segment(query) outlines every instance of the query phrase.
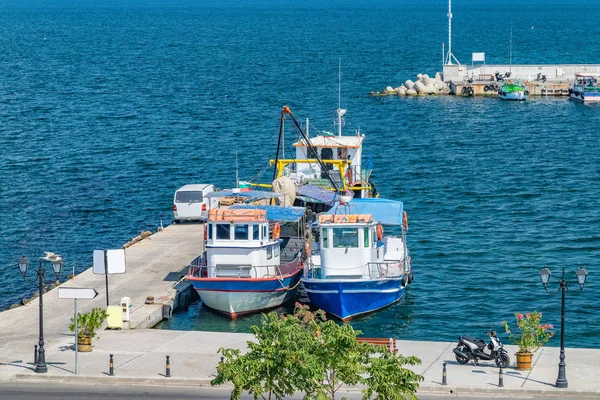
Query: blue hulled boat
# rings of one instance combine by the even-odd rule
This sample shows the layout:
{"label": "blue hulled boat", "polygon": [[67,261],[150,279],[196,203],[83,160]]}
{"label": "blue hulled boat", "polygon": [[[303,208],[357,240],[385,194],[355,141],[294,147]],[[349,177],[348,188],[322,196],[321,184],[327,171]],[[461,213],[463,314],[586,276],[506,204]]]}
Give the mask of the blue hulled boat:
{"label": "blue hulled boat", "polygon": [[[401,202],[382,199],[352,199],[342,197],[342,203],[325,214],[319,215],[316,227],[318,239],[313,246],[316,250],[306,263],[302,280],[311,303],[316,307],[345,320],[389,306],[403,297],[406,287],[412,280],[411,260],[406,245],[407,219]],[[382,224],[400,226],[401,237],[384,236]]]}

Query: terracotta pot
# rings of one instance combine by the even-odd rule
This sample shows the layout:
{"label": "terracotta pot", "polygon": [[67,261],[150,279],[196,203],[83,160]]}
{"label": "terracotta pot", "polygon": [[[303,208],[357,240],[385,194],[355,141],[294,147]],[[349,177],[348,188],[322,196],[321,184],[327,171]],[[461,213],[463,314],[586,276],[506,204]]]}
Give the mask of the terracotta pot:
{"label": "terracotta pot", "polygon": [[517,363],[516,369],[519,370],[528,370],[532,368],[532,363],[533,353],[516,353]]}
{"label": "terracotta pot", "polygon": [[91,352],[92,350],[92,337],[90,336],[78,336],[78,351],[81,352]]}

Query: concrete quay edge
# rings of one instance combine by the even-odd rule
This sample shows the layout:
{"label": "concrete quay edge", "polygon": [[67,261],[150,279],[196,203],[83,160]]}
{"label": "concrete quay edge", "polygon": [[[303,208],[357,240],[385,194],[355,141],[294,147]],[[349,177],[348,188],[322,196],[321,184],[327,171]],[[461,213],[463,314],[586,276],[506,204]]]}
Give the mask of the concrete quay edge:
{"label": "concrete quay edge", "polygon": [[[58,383],[88,385],[120,385],[125,384],[139,386],[184,387],[211,387],[211,379],[197,378],[168,378],[159,374],[155,377],[133,377],[103,376],[92,376],[80,375],[66,376],[27,374],[17,374],[12,382],[33,383]],[[475,387],[437,386],[427,385],[418,387],[417,394],[428,395],[426,394],[451,396],[468,395],[490,395],[494,396],[503,395],[522,395],[531,396],[558,395],[568,398],[600,398],[600,391],[580,391],[569,389],[550,389],[546,390],[522,388],[479,388]],[[362,387],[343,387],[346,392],[360,392]],[[216,386],[227,389],[234,386],[230,384]]]}

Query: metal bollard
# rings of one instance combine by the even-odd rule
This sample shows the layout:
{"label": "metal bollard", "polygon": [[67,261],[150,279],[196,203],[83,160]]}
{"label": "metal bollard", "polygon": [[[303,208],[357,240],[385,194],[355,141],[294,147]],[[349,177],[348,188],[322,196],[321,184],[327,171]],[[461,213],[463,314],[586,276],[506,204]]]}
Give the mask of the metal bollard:
{"label": "metal bollard", "polygon": [[221,362],[224,362],[224,358],[222,355],[220,358]]}
{"label": "metal bollard", "polygon": [[499,382],[498,386],[500,387],[504,387],[503,380],[503,369],[504,368],[500,367],[499,372]]}
{"label": "metal bollard", "polygon": [[114,376],[113,358],[113,354],[110,354],[109,371],[108,375],[110,376]]}
{"label": "metal bollard", "polygon": [[171,377],[170,357],[168,354],[166,357],[166,370],[165,377]]}
{"label": "metal bollard", "polygon": [[442,385],[447,385],[447,372],[446,367],[447,363],[444,362],[443,365]]}
{"label": "metal bollard", "polygon": [[38,361],[38,345],[35,345],[34,348],[34,365],[37,365]]}

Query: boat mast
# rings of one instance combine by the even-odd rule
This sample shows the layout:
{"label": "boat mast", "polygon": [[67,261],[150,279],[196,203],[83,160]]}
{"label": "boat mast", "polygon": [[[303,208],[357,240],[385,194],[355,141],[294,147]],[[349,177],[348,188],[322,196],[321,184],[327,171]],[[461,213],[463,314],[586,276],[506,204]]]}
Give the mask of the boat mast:
{"label": "boat mast", "polygon": [[338,136],[342,136],[342,117],[345,112],[346,111],[341,109],[341,59],[339,59],[338,74],[338,107],[337,111],[338,121]]}
{"label": "boat mast", "polygon": [[509,72],[513,73],[512,72],[512,23],[511,21],[510,35],[510,39],[509,56]]}
{"label": "boat mast", "polygon": [[239,177],[238,160],[238,152],[236,149],[236,188],[239,188]]}

